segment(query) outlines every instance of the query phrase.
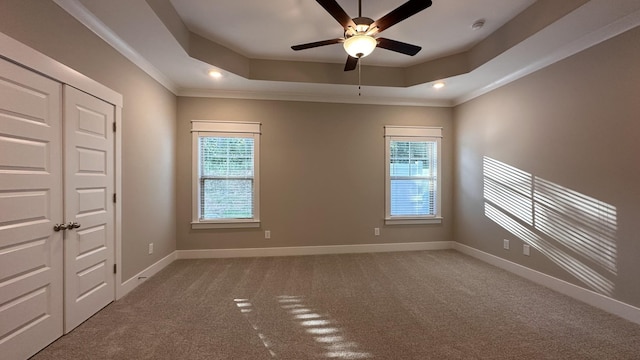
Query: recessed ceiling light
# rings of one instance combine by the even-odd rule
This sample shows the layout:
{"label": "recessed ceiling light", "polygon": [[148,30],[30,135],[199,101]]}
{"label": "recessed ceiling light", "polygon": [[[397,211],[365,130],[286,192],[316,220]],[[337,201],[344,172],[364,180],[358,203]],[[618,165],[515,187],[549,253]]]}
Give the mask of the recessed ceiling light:
{"label": "recessed ceiling light", "polygon": [[220,71],[216,70],[210,70],[208,73],[210,77],[215,78],[217,79],[222,77],[222,73]]}
{"label": "recessed ceiling light", "polygon": [[444,87],[445,85],[445,83],[443,82],[437,82],[433,84],[432,87],[436,89],[440,89]]}

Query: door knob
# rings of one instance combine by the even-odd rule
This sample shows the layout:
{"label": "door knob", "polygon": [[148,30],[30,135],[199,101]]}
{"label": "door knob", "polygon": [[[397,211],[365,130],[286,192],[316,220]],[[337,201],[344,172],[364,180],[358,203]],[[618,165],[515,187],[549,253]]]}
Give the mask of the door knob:
{"label": "door knob", "polygon": [[76,229],[82,227],[80,226],[82,225],[77,222],[69,222],[67,226],[68,229]]}
{"label": "door knob", "polygon": [[66,230],[68,228],[66,224],[55,224],[54,227],[54,231],[59,232],[57,231]]}

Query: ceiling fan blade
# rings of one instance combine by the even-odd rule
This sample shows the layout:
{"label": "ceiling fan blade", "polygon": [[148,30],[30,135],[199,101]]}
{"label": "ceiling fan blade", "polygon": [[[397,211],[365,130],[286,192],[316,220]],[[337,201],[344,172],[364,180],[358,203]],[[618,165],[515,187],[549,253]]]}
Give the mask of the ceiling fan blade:
{"label": "ceiling fan blade", "polygon": [[431,6],[433,1],[427,0],[409,0],[373,23],[370,28],[377,27],[377,32],[380,32],[406,19]]}
{"label": "ceiling fan blade", "polygon": [[355,24],[351,18],[335,0],[316,0],[320,5],[342,25],[345,30],[352,26],[355,30]]}
{"label": "ceiling fan blade", "polygon": [[421,49],[421,47],[414,45],[398,41],[385,38],[377,38],[378,43],[377,47],[393,51],[412,56],[416,55]]}
{"label": "ceiling fan blade", "polygon": [[344,71],[351,71],[355,69],[357,65],[358,61],[358,58],[350,56],[349,55],[345,64]]}
{"label": "ceiling fan blade", "polygon": [[334,39],[326,40],[314,42],[302,44],[291,46],[292,49],[296,51],[301,50],[318,47],[328,45],[340,43],[344,41],[344,39],[342,38],[338,38]]}

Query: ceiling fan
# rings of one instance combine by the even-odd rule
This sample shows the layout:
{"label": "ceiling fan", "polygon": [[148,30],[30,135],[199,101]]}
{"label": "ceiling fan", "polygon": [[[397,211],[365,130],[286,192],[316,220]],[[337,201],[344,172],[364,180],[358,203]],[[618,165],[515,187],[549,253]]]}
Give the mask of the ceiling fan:
{"label": "ceiling fan", "polygon": [[342,43],[348,55],[344,71],[350,71],[355,69],[359,59],[368,55],[377,47],[413,56],[421,50],[420,46],[380,37],[376,38],[375,35],[431,6],[433,1],[427,0],[410,0],[390,12],[376,21],[367,17],[362,17],[361,10],[361,0],[358,1],[358,17],[351,19],[335,0],[316,0],[322,7],[340,23],[344,29],[344,37],[296,45],[290,47],[295,51],[333,44]]}

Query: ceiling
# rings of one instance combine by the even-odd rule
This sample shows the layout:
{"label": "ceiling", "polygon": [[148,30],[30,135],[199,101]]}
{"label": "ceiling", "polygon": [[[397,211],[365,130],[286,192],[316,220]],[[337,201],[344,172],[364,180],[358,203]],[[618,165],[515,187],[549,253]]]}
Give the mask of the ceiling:
{"label": "ceiling", "polygon": [[[342,26],[314,0],[227,1],[223,6],[212,6],[213,1],[197,0],[170,0],[174,7],[188,28],[192,31],[252,58],[344,63],[346,56],[341,44],[297,52],[293,52],[289,46],[296,44],[341,37],[343,32]],[[423,50],[413,57],[378,49],[373,56],[364,59],[365,64],[391,66],[407,66],[467,50],[532,4],[535,0],[484,0],[480,1],[458,0],[436,0],[430,7],[383,32],[385,37],[422,46]],[[362,5],[362,15],[376,20],[408,0],[363,0]],[[358,15],[358,0],[337,0],[338,4],[353,18]],[[479,31],[472,30],[471,26],[477,19],[485,19],[486,26]]]}
{"label": "ceiling", "polygon": [[[640,24],[640,0],[433,0],[432,6],[384,31],[384,37],[421,46],[422,50],[413,57],[378,48],[362,61],[362,72],[358,80],[358,70],[345,73],[343,69],[346,55],[340,43],[302,51],[291,51],[291,45],[342,37],[342,27],[315,0],[109,0],[53,0],[177,95],[321,101],[449,106],[461,103],[566,57]],[[405,0],[362,0],[362,15],[376,20],[402,4]],[[358,12],[356,0],[336,0],[351,17],[356,17]],[[206,75],[210,69],[220,70],[223,76],[217,80]],[[486,26],[474,31],[471,25],[482,18]],[[432,87],[435,81],[444,81],[446,86],[440,90]],[[364,84],[359,97],[358,81]]]}

